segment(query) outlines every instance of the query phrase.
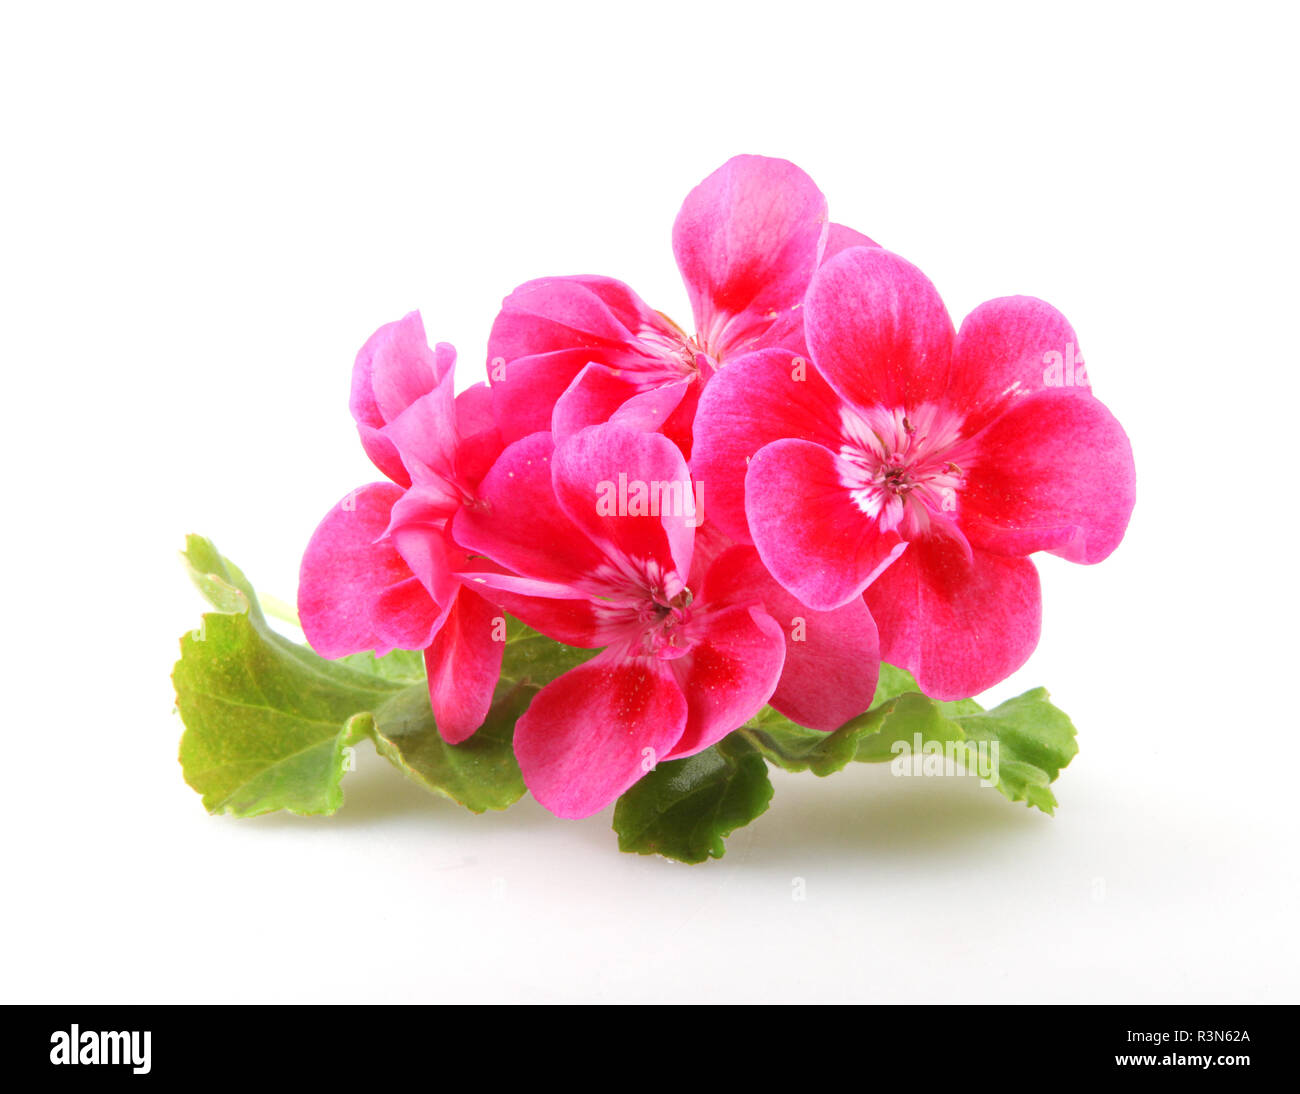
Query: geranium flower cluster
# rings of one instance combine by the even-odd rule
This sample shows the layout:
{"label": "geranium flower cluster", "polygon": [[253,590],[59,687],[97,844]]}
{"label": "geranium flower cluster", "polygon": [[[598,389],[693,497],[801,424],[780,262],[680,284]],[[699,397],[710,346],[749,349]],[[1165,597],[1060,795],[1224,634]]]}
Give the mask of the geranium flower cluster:
{"label": "geranium flower cluster", "polygon": [[299,610],[309,643],[326,658],[362,651],[424,650],[434,719],[447,742],[466,741],[487,717],[502,666],[504,612],[558,642],[601,652],[542,687],[515,727],[514,748],[528,789],[558,816],[583,817],[611,803],[657,763],[705,750],[769,705],[799,725],[830,732],[869,707],[882,659],[911,671],[924,691],[941,700],[969,697],[1005,678],[1026,660],[1038,642],[1041,610],[1035,551],[1093,564],[1116,549],[1134,506],[1134,464],[1125,431],[1091,391],[1075,334],[1059,311],[1029,296],[990,300],[955,328],[933,284],[911,263],[829,218],[826,199],[805,172],[783,160],[743,155],[727,162],[688,194],[673,229],[673,249],[694,313],[685,327],[654,310],[623,282],[600,276],[544,277],[507,296],[488,338],[487,379],[455,394],[455,350],[443,342],[430,349],[418,313],[381,327],[359,351],[350,403],[365,451],[388,480],[354,489],[322,520],[302,559]]}

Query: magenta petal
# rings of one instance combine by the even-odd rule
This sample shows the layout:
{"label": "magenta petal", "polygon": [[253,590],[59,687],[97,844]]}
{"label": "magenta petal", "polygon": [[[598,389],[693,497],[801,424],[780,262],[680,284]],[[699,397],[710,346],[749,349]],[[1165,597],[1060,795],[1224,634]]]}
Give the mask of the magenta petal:
{"label": "magenta petal", "polygon": [[490,388],[496,424],[504,441],[510,443],[537,432],[550,430],[555,405],[577,376],[592,359],[592,351],[578,348],[520,357],[493,365],[494,377]]}
{"label": "magenta petal", "polygon": [[1074,562],[1095,563],[1107,557],[1123,538],[1135,501],[1135,469],[1129,440],[1119,423],[1099,400],[1049,390],[1019,400],[977,438],[978,452],[962,495],[961,525],[973,545],[1004,555],[1024,555],[1044,549]]}
{"label": "magenta petal", "polygon": [[785,637],[785,660],[779,683],[768,702],[776,710],[800,725],[824,731],[831,731],[870,708],[877,682],[880,658],[876,625],[862,598],[858,597],[830,612],[814,612],[788,593],[769,575],[753,547],[735,547],[718,557],[701,594],[711,602],[741,602],[758,597],[767,613],[781,626]]}
{"label": "magenta petal", "polygon": [[650,329],[660,340],[670,331],[664,320],[641,301],[631,289],[614,279],[592,276],[541,278],[518,287],[504,302],[489,337],[489,371],[495,416],[504,440],[513,441],[537,431],[550,429],[553,406],[585,365],[592,362],[616,366],[622,361],[643,360],[637,334]]}
{"label": "magenta petal", "polygon": [[781,627],[759,607],[739,606],[709,612],[691,630],[693,645],[689,654],[670,663],[688,704],[687,722],[680,738],[665,760],[684,757],[711,746],[755,715],[766,704],[780,678],[786,649]]}
{"label": "magenta petal", "polygon": [[852,601],[903,551],[906,545],[895,531],[882,532],[877,521],[858,508],[842,481],[838,457],[822,445],[800,440],[781,440],[765,446],[751,461],[745,484],[747,518],[754,542],[768,571],[789,592],[813,609],[826,612]]}
{"label": "magenta petal", "polygon": [[456,541],[470,551],[480,553],[517,574],[563,584],[579,583],[606,563],[605,557],[586,537],[578,533],[556,500],[552,474],[553,441],[550,433],[537,433],[507,446],[478,488],[479,505],[463,507],[456,515],[452,526]]}
{"label": "magenta petal", "polygon": [[504,648],[504,618],[495,606],[467,588],[456,593],[454,605],[425,656],[431,704],[436,724],[442,738],[456,745],[471,736],[486,720],[500,673]]}
{"label": "magenta petal", "polygon": [[568,818],[586,817],[612,802],[669,753],[681,735],[687,718],[687,703],[667,664],[652,658],[623,658],[609,651],[569,671],[542,688],[515,727],[514,747],[525,782],[532,795],[553,814]]}
{"label": "magenta petal", "polygon": [[662,325],[662,320],[626,285],[614,279],[594,276],[570,276],[535,279],[518,287],[504,301],[489,337],[489,360],[503,359],[508,372],[511,360],[564,349],[622,346],[642,325]]}
{"label": "magenta petal", "polygon": [[769,442],[789,438],[813,441],[832,449],[840,446],[840,399],[810,363],[788,350],[764,350],[735,359],[712,379],[700,397],[690,467],[705,496],[705,524],[714,523],[733,540],[743,543],[752,541],[745,516],[745,478],[751,458]]}
{"label": "magenta petal", "polygon": [[360,651],[392,648],[377,635],[373,611],[387,589],[413,578],[410,570],[385,534],[391,510],[403,491],[390,483],[376,483],[354,490],[329,512],[313,534],[302,559],[299,578],[298,608],[302,627],[311,647],[323,657],[333,658]]}
{"label": "magenta petal", "polygon": [[831,386],[848,402],[861,408],[913,409],[942,398],[948,382],[954,334],[950,318],[936,290],[922,272],[898,256],[878,248],[854,247],[842,252],[819,269],[809,289],[804,308],[808,346],[814,361]]}
{"label": "magenta petal", "polygon": [[973,310],[962,323],[955,342],[951,380],[946,399],[950,406],[964,415],[966,433],[971,436],[1016,401],[1052,387],[1070,394],[1090,394],[1084,363],[1074,331],[1063,315],[1050,305],[1032,297],[1018,296],[990,300]]}
{"label": "magenta petal", "polygon": [[958,546],[945,537],[913,542],[907,551],[867,589],[865,598],[879,629],[882,660],[911,670],[923,692],[942,701],[970,698],[1004,679],[1026,662],[1038,642],[1041,611],[1038,575],[1033,563],[1026,559],[1000,557],[977,549],[968,563]]}
{"label": "magenta petal", "polygon": [[434,639],[446,616],[446,609],[439,607],[419,580],[413,576],[383,590],[371,609],[374,630],[379,639],[376,651],[378,656],[392,649],[420,650],[426,648]]}
{"label": "magenta petal", "polygon": [[746,351],[779,314],[799,305],[819,258],[827,222],[826,200],[808,175],[788,161],[744,154],[733,158],[693,189],[684,202],[673,228],[673,250],[690,295],[697,330],[705,350],[717,359]]}
{"label": "magenta petal", "polygon": [[585,366],[557,402],[553,411],[551,430],[557,442],[589,426],[614,421],[636,431],[662,431],[690,385],[690,381],[684,380],[643,391],[630,373],[594,363]]}
{"label": "magenta petal", "polygon": [[694,491],[681,450],[661,434],[639,433],[613,423],[587,428],[555,447],[553,474],[556,497],[570,519],[613,561],[627,559],[638,565],[676,571],[683,581],[689,573],[693,545]]}

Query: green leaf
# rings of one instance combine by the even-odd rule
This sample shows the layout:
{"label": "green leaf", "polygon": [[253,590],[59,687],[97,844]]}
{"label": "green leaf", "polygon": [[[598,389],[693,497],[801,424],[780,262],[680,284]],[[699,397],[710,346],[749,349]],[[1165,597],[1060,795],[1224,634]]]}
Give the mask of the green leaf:
{"label": "green leaf", "polygon": [[891,762],[904,746],[911,751],[932,743],[948,747],[970,773],[976,772],[979,742],[997,742],[998,789],[1005,797],[1052,813],[1058,803],[1049,787],[1076,752],[1075,730],[1068,717],[1049,702],[1046,690],[1037,688],[988,711],[972,699],[941,703],[919,692],[914,678],[905,670],[883,663],[871,709],[830,734],[802,728],[768,707],[736,733],[768,761],[789,771],[810,771],[821,777],[842,769],[849,762]]}
{"label": "green leaf", "polygon": [[765,708],[737,732],[768,761],[786,770],[795,772],[810,771],[819,776],[825,776],[840,770],[856,758],[858,729],[852,724],[830,733],[810,729],[800,726],[769,707]]}
{"label": "green leaf", "polygon": [[1051,815],[1058,803],[1049,786],[1077,753],[1076,730],[1068,716],[1050,702],[1047,689],[1037,688],[1009,700],[990,710],[961,715],[953,719],[970,742],[998,742],[998,790],[1011,801],[1021,801]]}
{"label": "green leaf", "polygon": [[[486,724],[467,742],[453,747],[443,741],[433,720],[421,654],[398,650],[380,659],[364,653],[331,661],[271,630],[247,578],[203,537],[190,536],[183,557],[197,586],[217,611],[204,615],[201,627],[182,638],[181,657],[173,672],[178,709],[186,727],[179,752],[184,776],[211,812],[250,816],[279,809],[302,814],[333,813],[342,803],[341,779],[350,765],[349,747],[369,735],[381,753],[420,784],[477,812],[507,807],[525,792],[512,749],[513,727],[536,688],[509,680],[499,690]],[[572,656],[564,646],[552,653],[540,649],[521,625],[515,628],[529,673],[538,674]]]}
{"label": "green leaf", "polygon": [[342,664],[383,679],[409,684],[426,681],[423,652],[396,649],[381,657],[376,657],[372,651],[347,655],[336,660],[334,664]]}
{"label": "green leaf", "polygon": [[743,738],[734,733],[720,743],[684,759],[661,763],[617,800],[613,821],[621,851],[660,855],[690,864],[724,856],[726,837],[736,829],[752,821],[768,808],[773,792],[763,757]]}
{"label": "green leaf", "polygon": [[502,678],[508,681],[532,685],[539,688],[562,674],[594,657],[600,650],[572,647],[559,643],[531,629],[513,617],[506,617],[506,647],[503,655]]}
{"label": "green leaf", "polygon": [[921,692],[912,674],[904,669],[881,661],[876,691],[869,709],[874,709],[887,701],[907,692]]}
{"label": "green leaf", "polygon": [[323,659],[272,631],[257,605],[256,596],[243,574],[220,556],[208,541],[191,535],[184,557],[195,583],[218,611],[204,615],[202,625],[181,639],[181,657],[173,672],[178,709],[186,728],[179,747],[185,781],[202,795],[204,805],[210,812],[250,816],[281,809],[300,814],[332,813],[342,803],[341,781],[350,757],[345,752],[359,733],[353,717],[382,705],[399,689],[396,684]]}
{"label": "green leaf", "polygon": [[525,787],[512,748],[514,723],[525,712],[537,688],[503,680],[498,686],[486,722],[467,741],[455,746],[447,744],[437,731],[425,688],[404,690],[375,712],[370,728],[378,751],[419,784],[477,813],[507,808],[525,794]]}

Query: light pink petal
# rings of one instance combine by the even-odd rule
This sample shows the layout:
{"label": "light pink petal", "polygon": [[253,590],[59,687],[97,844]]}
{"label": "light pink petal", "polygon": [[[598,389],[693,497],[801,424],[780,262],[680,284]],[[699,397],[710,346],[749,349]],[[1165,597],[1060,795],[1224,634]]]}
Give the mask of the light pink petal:
{"label": "light pink petal", "polygon": [[556,500],[551,470],[554,444],[550,433],[536,433],[507,447],[478,487],[479,505],[461,508],[452,522],[454,538],[467,550],[485,555],[501,566],[523,576],[566,585],[581,583],[608,560],[585,535],[581,534]]}
{"label": "light pink petal", "polygon": [[542,688],[515,727],[514,747],[524,780],[532,795],[553,814],[568,818],[586,817],[611,803],[669,753],[681,735],[687,719],[687,703],[666,662],[646,657],[626,659],[608,651],[569,671]]}
{"label": "light pink petal", "polygon": [[303,630],[314,651],[329,659],[365,650],[385,652],[392,647],[378,636],[373,612],[386,590],[413,578],[410,570],[385,534],[392,506],[403,493],[398,486],[378,482],[353,491],[329,512],[311,537],[300,566],[298,608]]}
{"label": "light pink petal", "polygon": [[765,447],[752,459],[745,483],[747,519],[758,551],[769,572],[788,591],[811,608],[826,612],[854,600],[907,546],[894,531],[882,532],[877,521],[859,509],[842,483],[839,458],[823,446],[803,440],[780,440]]}
{"label": "light pink petal", "polygon": [[431,704],[436,724],[442,738],[456,745],[471,736],[486,719],[500,674],[504,648],[504,619],[499,609],[469,589],[462,588],[455,597],[455,603],[425,656]]}
{"label": "light pink petal", "polygon": [[609,644],[612,636],[599,604],[590,600],[584,592],[571,586],[544,582],[514,575],[493,573],[461,573],[461,577],[469,588],[480,590],[482,594],[533,629],[563,644],[587,649],[600,648]]}
{"label": "light pink petal", "polygon": [[[805,357],[809,356],[804,327],[804,314],[802,302],[782,312],[757,342],[755,348],[781,348]],[[842,251],[855,246],[876,247],[880,246],[864,234],[836,223],[830,223],[821,261],[823,265]]]}
{"label": "light pink petal", "polygon": [[555,448],[553,474],[556,498],[571,520],[614,562],[625,559],[642,566],[652,566],[665,574],[674,568],[683,581],[689,573],[693,543],[694,491],[681,451],[663,435],[636,432],[612,423],[584,429]]}
{"label": "light pink petal", "polygon": [[953,350],[953,369],[946,402],[965,416],[965,433],[973,434],[1017,401],[1041,391],[1055,389],[1068,394],[1091,394],[1077,336],[1063,315],[1045,302],[1031,297],[1017,296],[992,300],[980,305],[963,320]]}
{"label": "light pink petal", "polygon": [[915,267],[898,256],[878,248],[856,247],[841,252],[818,270],[805,299],[805,331],[813,360],[832,387],[849,403],[862,408],[913,409],[942,397],[948,382],[954,333],[947,311],[930,281]]}
{"label": "light pink petal", "polygon": [[682,380],[644,391],[632,373],[597,364],[589,364],[579,374],[557,402],[553,412],[551,430],[558,442],[588,426],[614,421],[635,431],[662,432],[691,385],[690,381]]}
{"label": "light pink petal", "polygon": [[755,348],[754,342],[783,313],[799,304],[818,261],[827,226],[827,201],[807,174],[788,161],[744,154],[733,158],[693,189],[684,202],[673,228],[674,253],[691,298],[697,331],[707,351],[717,360]]}
{"label": "light pink petal", "polygon": [[739,603],[758,598],[766,612],[781,626],[785,637],[785,661],[779,684],[768,702],[772,707],[800,725],[830,732],[870,708],[878,677],[880,657],[876,625],[860,596],[832,612],[817,612],[808,608],[787,592],[770,576],[753,547],[735,547],[720,556],[711,570],[701,594],[710,603]]}
{"label": "light pink petal", "polygon": [[924,693],[943,701],[969,698],[1005,679],[1028,659],[1038,641],[1042,613],[1037,569],[1026,559],[1000,557],[977,549],[968,562],[957,545],[945,537],[910,543],[908,550],[867,589],[865,598],[879,629],[882,659],[912,672]]}
{"label": "light pink petal", "polygon": [[978,451],[962,494],[961,525],[972,544],[1000,554],[1020,556],[1044,549],[1074,562],[1095,563],[1107,557],[1123,538],[1135,501],[1135,469],[1129,440],[1119,423],[1100,401],[1049,390],[1020,399],[978,437]]}
{"label": "light pink petal", "polygon": [[705,491],[705,524],[713,523],[735,541],[745,543],[752,541],[745,516],[745,477],[751,458],[769,442],[789,438],[809,440],[834,449],[840,445],[840,400],[808,360],[784,350],[766,350],[740,357],[720,370],[704,390],[696,414],[691,464],[692,475]]}
{"label": "light pink petal", "polygon": [[666,760],[690,755],[712,745],[755,715],[767,703],[781,675],[785,649],[781,626],[759,607],[737,606],[710,612],[690,630],[694,644],[689,654],[670,663],[688,703],[688,715],[683,733]]}
{"label": "light pink petal", "polygon": [[822,257],[822,265],[843,251],[853,247],[867,247],[880,248],[879,244],[864,234],[844,225],[832,222],[829,227]]}

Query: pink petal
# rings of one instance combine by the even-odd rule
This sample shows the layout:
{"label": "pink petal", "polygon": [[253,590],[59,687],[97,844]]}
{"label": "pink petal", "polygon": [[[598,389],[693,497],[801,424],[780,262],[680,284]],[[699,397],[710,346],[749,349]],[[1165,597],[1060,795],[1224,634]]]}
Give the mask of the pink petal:
{"label": "pink petal", "polygon": [[391,442],[378,432],[415,400],[429,391],[454,360],[454,348],[440,343],[436,351],[429,349],[419,312],[412,312],[399,321],[385,325],[375,332],[358,353],[353,369],[350,405],[365,449],[381,471],[404,486],[410,482]]}
{"label": "pink petal", "polygon": [[457,583],[452,575],[457,567],[452,557],[457,550],[447,527],[450,518],[457,510],[460,499],[449,496],[436,482],[411,487],[393,506],[388,531],[392,543],[411,571],[420,581],[435,601],[447,605],[456,591]]}
{"label": "pink petal", "polygon": [[862,246],[877,248],[881,246],[866,235],[846,226],[834,222],[830,224],[822,257],[822,265],[846,249]]}
{"label": "pink petal", "polygon": [[750,155],[734,157],[693,189],[684,202],[673,229],[673,250],[690,295],[697,331],[704,340],[704,349],[716,359],[746,351],[782,312],[798,306],[819,259],[827,222],[826,200],[806,173],[788,161]]}
{"label": "pink petal", "polygon": [[1099,400],[1051,390],[1021,398],[978,437],[978,453],[962,493],[961,525],[973,545],[1004,555],[1024,555],[1044,549],[1074,562],[1095,563],[1107,557],[1123,538],[1135,501],[1135,469],[1129,440],[1119,423]]}
{"label": "pink petal", "polygon": [[709,612],[690,630],[694,644],[689,654],[669,663],[687,700],[687,722],[679,740],[665,759],[682,758],[708,747],[746,722],[764,707],[780,679],[786,649],[781,626],[759,607],[737,606]]}
{"label": "pink petal", "polygon": [[500,674],[505,642],[502,633],[504,621],[499,609],[472,591],[462,588],[455,597],[455,603],[425,656],[431,703],[436,725],[443,739],[455,745],[471,736],[486,719]]}
{"label": "pink petal", "polygon": [[[619,425],[607,424],[584,429],[555,447],[553,474],[556,496],[568,517],[613,561],[628,560],[638,565],[658,567],[663,573],[674,568],[683,581],[689,573],[693,543],[693,487],[681,451],[663,435],[635,432]],[[645,499],[645,513],[637,503],[638,493]]]}
{"label": "pink petal", "polygon": [[1005,558],[977,549],[968,563],[954,541],[940,537],[916,542],[867,589],[865,598],[880,631],[882,660],[911,670],[923,692],[942,701],[970,698],[1006,678],[1028,659],[1039,638],[1041,607],[1037,570],[1027,559]]}
{"label": "pink petal", "polygon": [[752,459],[745,485],[747,519],[758,551],[771,575],[788,591],[813,610],[828,611],[852,601],[903,551],[906,545],[895,531],[881,532],[878,522],[859,509],[842,483],[838,457],[822,445],[802,440],[783,440],[767,445]]}
{"label": "pink petal", "polygon": [[752,542],[745,515],[745,478],[751,458],[769,442],[787,438],[810,440],[834,449],[840,445],[840,400],[809,361],[785,350],[766,350],[743,356],[728,364],[711,380],[699,399],[691,461],[692,474],[704,490],[706,525],[712,522],[736,542]]}
{"label": "pink petal", "polygon": [[380,640],[375,652],[380,655],[392,649],[420,650],[428,647],[444,622],[447,612],[432,599],[424,585],[416,578],[412,576],[383,590],[371,608],[373,630]]}
{"label": "pink petal", "polygon": [[947,399],[950,406],[964,412],[966,434],[972,435],[1020,399],[1054,387],[1063,393],[1090,394],[1077,337],[1063,315],[1050,305],[1031,297],[1019,296],[992,300],[980,305],[963,320],[953,349],[953,369]]}
{"label": "pink petal", "polygon": [[446,481],[455,479],[456,452],[459,441],[453,370],[449,368],[430,391],[416,398],[391,419],[382,432],[392,443],[413,481],[427,480],[432,474]]}
{"label": "pink petal", "polygon": [[951,321],[935,288],[918,269],[896,255],[878,248],[854,247],[844,251],[817,270],[805,301],[805,329],[812,358],[829,383],[847,402],[862,408],[912,409],[940,398],[947,387],[954,334]]}
{"label": "pink petal", "polygon": [[398,486],[377,482],[353,491],[331,510],[316,529],[308,545],[300,567],[298,603],[299,616],[308,642],[319,655],[331,658],[366,650],[386,652],[392,647],[378,636],[373,613],[385,591],[412,578],[411,571],[384,534],[389,522],[391,508],[403,492]]}
{"label": "pink petal", "polygon": [[765,610],[782,628],[785,638],[785,659],[780,681],[768,702],[775,709],[800,725],[829,732],[869,709],[877,684],[880,656],[876,626],[862,598],[858,597],[830,612],[814,612],[784,590],[767,572],[754,548],[737,546],[718,558],[700,595],[712,603],[738,603],[757,597]]}
{"label": "pink petal", "polygon": [[666,663],[653,658],[624,659],[608,651],[558,677],[539,692],[515,727],[514,747],[527,788],[543,806],[558,816],[572,818],[586,817],[612,802],[669,753],[680,737],[687,719],[687,703]]}

